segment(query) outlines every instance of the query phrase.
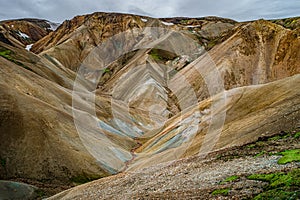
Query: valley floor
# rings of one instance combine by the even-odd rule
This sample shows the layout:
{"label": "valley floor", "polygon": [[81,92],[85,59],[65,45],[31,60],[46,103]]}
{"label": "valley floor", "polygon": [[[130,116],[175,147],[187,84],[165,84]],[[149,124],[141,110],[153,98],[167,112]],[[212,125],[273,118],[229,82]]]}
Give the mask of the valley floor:
{"label": "valley floor", "polygon": [[79,186],[75,189],[70,189],[48,199],[153,199],[244,199],[265,197],[266,198],[279,197],[279,199],[298,199],[300,196],[300,169],[299,157],[300,151],[300,137],[299,130],[289,133],[281,132],[283,133],[271,137],[261,138],[256,142],[239,147],[235,147],[211,153],[204,161],[198,157],[194,157],[169,163],[162,164],[132,172],[123,173]]}

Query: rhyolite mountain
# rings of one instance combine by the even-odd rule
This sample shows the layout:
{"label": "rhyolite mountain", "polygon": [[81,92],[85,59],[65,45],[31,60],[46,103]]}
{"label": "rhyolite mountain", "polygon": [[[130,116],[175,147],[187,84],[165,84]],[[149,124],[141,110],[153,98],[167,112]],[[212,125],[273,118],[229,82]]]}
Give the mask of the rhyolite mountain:
{"label": "rhyolite mountain", "polygon": [[25,47],[34,43],[41,39],[57,28],[59,24],[45,20],[37,19],[31,19],[30,18],[26,19],[10,20],[0,21],[0,41],[4,42],[13,46],[20,47]]}
{"label": "rhyolite mountain", "polygon": [[[212,153],[248,144],[279,133],[296,131],[300,126],[300,65],[300,33],[299,18],[242,22],[216,17],[192,18],[166,18],[158,19],[142,16],[112,13],[95,13],[90,15],[78,16],[64,22],[55,30],[51,30],[52,24],[45,20],[29,19],[0,21],[0,142],[0,178],[36,184],[64,185],[69,186],[76,182],[82,182],[108,176],[104,181],[112,182],[110,193],[96,193],[95,191],[107,191],[100,180],[60,194],[53,199],[76,199],[121,198],[122,183],[127,185],[134,180],[144,178],[135,176],[150,176],[154,169],[164,174],[168,168],[165,163],[176,161],[170,168],[170,172],[176,168],[182,168],[186,165],[199,164]],[[96,49],[103,43],[110,45],[109,38],[125,32],[123,40],[125,49],[134,43],[157,44],[147,48],[124,53],[114,61],[105,65],[100,61],[101,70],[96,70],[89,63],[89,58],[94,59],[93,53],[102,53],[104,49]],[[200,49],[186,48],[187,55],[160,49],[161,46],[176,47],[186,46],[186,42],[163,36],[163,30],[178,32],[201,47]],[[212,94],[205,78],[211,72],[206,67],[213,63],[222,80],[223,89]],[[147,195],[154,197],[172,197],[166,190],[156,195],[155,191],[143,192],[140,197]],[[126,197],[139,196],[139,187],[132,187]],[[110,51],[103,52],[113,54],[123,49],[117,44],[113,44]],[[152,28],[158,28],[157,38],[151,38],[147,36]],[[180,193],[181,189],[164,180],[175,193]],[[146,30],[138,38],[135,30]],[[49,191],[48,195],[61,190],[60,188]],[[24,47],[34,43],[29,52]],[[91,93],[95,93],[95,99],[89,98]],[[191,181],[196,177],[187,177],[186,181]],[[294,147],[299,149],[297,142],[293,141]],[[169,80],[162,78],[167,72]],[[147,182],[141,180],[143,189]],[[94,103],[93,111],[88,106]],[[113,187],[114,182],[120,187]]]}

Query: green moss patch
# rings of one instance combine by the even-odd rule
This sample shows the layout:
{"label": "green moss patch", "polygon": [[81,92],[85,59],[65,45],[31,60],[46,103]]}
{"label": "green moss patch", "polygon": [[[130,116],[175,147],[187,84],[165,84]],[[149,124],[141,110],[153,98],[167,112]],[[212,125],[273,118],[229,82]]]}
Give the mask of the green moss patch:
{"label": "green moss patch", "polygon": [[207,45],[207,49],[210,50],[211,49],[218,44],[218,40],[216,39],[214,40],[209,41],[209,43]]}
{"label": "green moss patch", "polygon": [[215,196],[216,195],[220,195],[227,196],[230,190],[230,188],[227,188],[223,189],[218,189],[214,190],[211,194]]}
{"label": "green moss patch", "polygon": [[7,59],[8,60],[13,60],[13,58],[11,56],[12,52],[11,51],[6,49],[5,50],[1,49],[3,50],[0,50],[0,56]]}
{"label": "green moss patch", "polygon": [[223,181],[219,184],[223,184],[228,182],[232,182],[238,179],[240,177],[235,175],[234,175],[229,177],[228,177]]}
{"label": "green moss patch", "polygon": [[252,149],[256,147],[256,145],[255,144],[251,144],[246,146],[248,149]]}
{"label": "green moss patch", "polygon": [[287,150],[279,153],[277,154],[282,155],[284,156],[282,157],[278,160],[278,164],[284,164],[292,162],[299,162],[300,160],[300,149],[295,149],[291,150]]}
{"label": "green moss patch", "polygon": [[265,154],[267,152],[265,151],[261,151],[261,152],[255,155],[255,157],[259,157]]}
{"label": "green moss patch", "polygon": [[45,197],[46,196],[46,192],[41,189],[37,189],[35,192],[36,196],[40,198]]}
{"label": "green moss patch", "polygon": [[6,159],[2,158],[0,158],[0,164],[4,167],[6,167]]}
{"label": "green moss patch", "polygon": [[289,175],[282,173],[275,173],[273,174],[256,174],[248,176],[248,179],[257,180],[268,182],[270,183],[269,187],[272,188],[274,188],[284,186],[289,186],[291,185],[291,181],[292,177]]}
{"label": "green moss patch", "polygon": [[78,175],[80,176],[75,176],[70,179],[70,181],[76,184],[83,184],[91,181],[96,180],[102,177],[98,176],[99,175],[89,175],[91,176],[85,175]]}
{"label": "green moss patch", "polygon": [[295,17],[291,18],[281,19],[275,20],[271,20],[271,22],[278,24],[286,28],[294,30],[295,29],[298,27],[299,27],[299,23],[300,19],[299,17]]}
{"label": "green moss patch", "polygon": [[31,71],[33,70],[22,63],[16,60],[15,59],[13,56],[14,54],[15,53],[10,50],[3,47],[0,47],[0,56],[20,66],[30,71]]}
{"label": "green moss patch", "polygon": [[280,137],[282,136],[278,135],[273,137],[272,137],[267,140],[272,141],[276,141],[282,138]]}
{"label": "green moss patch", "polygon": [[284,200],[288,199],[291,200],[295,200],[299,198],[300,192],[298,191],[291,191],[293,192],[284,191],[280,189],[273,189],[275,190],[270,190],[260,194],[253,198],[254,200],[258,200],[271,199]]}
{"label": "green moss patch", "polygon": [[291,134],[282,134],[284,135],[279,135],[269,138],[268,141],[277,141],[281,139],[285,139],[286,138],[291,137]]}
{"label": "green moss patch", "polygon": [[153,59],[157,61],[162,60],[163,60],[163,57],[160,55],[158,50],[156,49],[152,49],[150,53],[149,54],[152,58]]}
{"label": "green moss patch", "polygon": [[186,19],[182,20],[179,22],[182,24],[186,24],[190,21]]}
{"label": "green moss patch", "polygon": [[295,199],[297,198],[299,194],[300,180],[300,169],[295,169],[288,173],[278,172],[279,173],[266,174],[254,174],[247,177],[247,178],[251,180],[255,180],[264,181],[270,183],[265,187],[263,192],[255,197],[254,199],[275,199],[273,198],[280,199]]}
{"label": "green moss patch", "polygon": [[112,71],[108,68],[104,68],[103,71],[103,73],[110,73]]}
{"label": "green moss patch", "polygon": [[166,50],[153,48],[149,53],[148,53],[151,58],[157,61],[166,62],[164,61],[172,60],[178,57],[179,56],[175,54],[175,53],[167,51]]}
{"label": "green moss patch", "polygon": [[300,132],[299,132],[295,134],[294,137],[295,138],[300,138]]}

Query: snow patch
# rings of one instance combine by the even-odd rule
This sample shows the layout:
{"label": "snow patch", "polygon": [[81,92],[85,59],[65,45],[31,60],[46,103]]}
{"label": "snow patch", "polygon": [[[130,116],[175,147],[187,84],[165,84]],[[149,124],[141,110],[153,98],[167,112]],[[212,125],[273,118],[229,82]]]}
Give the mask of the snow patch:
{"label": "snow patch", "polygon": [[30,51],[31,47],[32,49],[33,44],[30,44],[26,46],[25,49],[29,51]]}
{"label": "snow patch", "polygon": [[141,21],[146,22],[149,20],[142,18],[141,17]]}
{"label": "snow patch", "polygon": [[190,28],[200,27],[200,25],[189,25],[185,27]]}
{"label": "snow patch", "polygon": [[23,38],[26,39],[30,39],[30,37],[26,34],[19,31],[18,32],[17,34]]}
{"label": "snow patch", "polygon": [[173,23],[172,23],[161,21],[162,23],[163,24],[167,26],[171,26],[175,24]]}

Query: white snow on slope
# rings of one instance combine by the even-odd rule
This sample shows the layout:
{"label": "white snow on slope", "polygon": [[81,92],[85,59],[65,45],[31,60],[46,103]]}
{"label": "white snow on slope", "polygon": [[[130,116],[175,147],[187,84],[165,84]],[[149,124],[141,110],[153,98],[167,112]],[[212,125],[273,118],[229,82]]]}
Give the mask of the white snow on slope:
{"label": "white snow on slope", "polygon": [[30,44],[26,46],[25,49],[29,51],[30,51],[31,47],[32,49],[33,44]]}
{"label": "white snow on slope", "polygon": [[167,26],[171,26],[175,24],[173,23],[172,23],[161,21],[162,23],[163,24]]}
{"label": "white snow on slope", "polygon": [[19,31],[18,32],[17,34],[23,38],[26,39],[30,39],[30,37],[26,34]]}
{"label": "white snow on slope", "polygon": [[200,27],[200,25],[189,25],[185,27],[190,28]]}

